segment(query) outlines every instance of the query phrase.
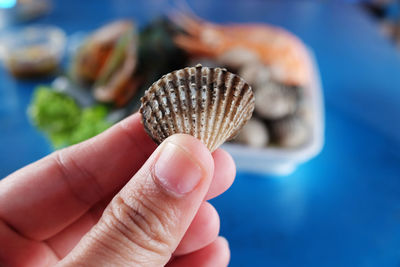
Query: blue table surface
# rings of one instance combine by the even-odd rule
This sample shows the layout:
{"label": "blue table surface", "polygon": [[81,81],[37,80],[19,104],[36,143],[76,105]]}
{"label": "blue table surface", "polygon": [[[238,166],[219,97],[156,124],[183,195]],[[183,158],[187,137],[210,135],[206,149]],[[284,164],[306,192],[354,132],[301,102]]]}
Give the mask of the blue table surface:
{"label": "blue table surface", "polygon": [[[272,23],[286,28],[300,37],[315,53],[320,69],[324,91],[326,119],[325,145],[321,154],[301,167],[289,177],[277,178],[239,172],[233,186],[223,195],[212,201],[221,215],[221,234],[230,241],[232,253],[231,266],[400,266],[400,53],[379,31],[376,22],[356,6],[334,3],[311,1],[207,1],[188,1],[196,13],[206,19],[218,22],[233,21],[237,22],[256,21]],[[52,150],[44,138],[29,123],[26,116],[26,107],[30,100],[33,87],[38,82],[23,82],[15,80],[0,68],[0,178],[15,170],[48,154]],[[144,1],[115,0],[111,1],[54,1],[54,11],[37,22],[58,25],[69,34],[79,31],[89,31],[115,18],[135,18],[141,25],[167,8],[167,4],[158,0]]]}

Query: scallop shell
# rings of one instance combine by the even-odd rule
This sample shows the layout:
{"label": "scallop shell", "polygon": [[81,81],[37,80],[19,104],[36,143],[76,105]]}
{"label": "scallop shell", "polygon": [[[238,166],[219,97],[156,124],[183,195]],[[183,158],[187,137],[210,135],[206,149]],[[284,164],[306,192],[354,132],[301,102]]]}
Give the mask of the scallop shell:
{"label": "scallop shell", "polygon": [[194,67],[188,67],[165,75],[149,88],[141,99],[142,104],[140,110],[145,129],[155,142],[160,143],[169,136],[179,132],[189,134],[201,140],[208,148],[212,152],[227,140],[234,137],[252,115],[255,101],[251,86],[240,77],[229,72],[225,69],[204,67],[198,65]]}

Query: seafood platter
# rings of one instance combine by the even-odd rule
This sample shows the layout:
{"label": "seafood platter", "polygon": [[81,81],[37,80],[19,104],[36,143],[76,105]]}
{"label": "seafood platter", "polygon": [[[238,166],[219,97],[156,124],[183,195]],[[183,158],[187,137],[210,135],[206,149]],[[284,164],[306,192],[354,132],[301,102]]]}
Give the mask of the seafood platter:
{"label": "seafood platter", "polygon": [[[271,25],[258,23],[238,24],[216,24],[182,13],[174,13],[173,16],[159,18],[140,28],[132,21],[124,20],[112,22],[88,34],[74,47],[68,49],[69,64],[65,72],[60,71],[52,85],[36,87],[29,109],[29,115],[33,124],[47,136],[55,149],[77,143],[95,135],[127,116],[141,109],[145,129],[156,142],[160,142],[167,136],[176,132],[189,133],[202,140],[212,151],[227,140],[222,147],[231,153],[240,171],[276,174],[289,174],[300,164],[317,155],[322,148],[324,127],[322,93],[317,66],[312,53],[299,38],[284,29]],[[173,104],[176,98],[181,100],[178,106]],[[180,110],[179,121],[176,114]],[[187,89],[182,93],[180,87]]]}

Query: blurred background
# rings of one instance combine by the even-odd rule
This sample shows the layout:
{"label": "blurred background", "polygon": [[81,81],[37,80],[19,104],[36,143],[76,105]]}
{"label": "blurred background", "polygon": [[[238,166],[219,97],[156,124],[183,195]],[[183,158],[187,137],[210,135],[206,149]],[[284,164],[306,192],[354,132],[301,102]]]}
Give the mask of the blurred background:
{"label": "blurred background", "polygon": [[364,1],[280,1],[276,0],[176,1],[150,0],[146,1],[110,0],[87,1],[35,0],[0,0],[0,177],[4,177],[16,170],[45,156],[55,150],[90,138],[137,110],[139,99],[148,86],[167,72],[200,63],[204,66],[223,66],[245,78],[255,90],[256,108],[253,117],[236,139],[224,146],[234,157],[238,168],[237,180],[226,193],[211,201],[221,215],[221,234],[229,240],[232,252],[231,266],[400,266],[400,2],[388,0]]}

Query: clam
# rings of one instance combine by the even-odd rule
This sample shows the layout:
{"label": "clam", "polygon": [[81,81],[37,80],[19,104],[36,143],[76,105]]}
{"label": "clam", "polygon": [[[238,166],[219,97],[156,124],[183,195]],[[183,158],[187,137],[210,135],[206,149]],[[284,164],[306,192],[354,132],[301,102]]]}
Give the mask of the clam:
{"label": "clam", "polygon": [[269,125],[271,131],[271,135],[274,142],[280,146],[290,148],[298,147],[304,144],[309,140],[311,132],[309,127],[307,123],[306,123],[300,118],[296,116],[289,116],[282,119],[275,121],[271,122]]}
{"label": "clam", "polygon": [[236,70],[241,68],[245,65],[252,65],[260,62],[260,59],[258,55],[252,51],[248,49],[237,47],[239,48],[234,48],[229,50],[222,54],[216,59],[218,63],[224,66],[227,66],[231,68]]}
{"label": "clam", "polygon": [[313,112],[311,100],[304,97],[299,101],[298,106],[296,113],[297,116],[303,120],[309,125],[313,125],[314,116],[314,112]]}
{"label": "clam", "polygon": [[288,115],[292,114],[296,111],[299,95],[299,88],[282,84],[275,82],[271,81],[258,88],[255,92],[255,109],[258,115],[263,118],[269,120],[273,120],[282,118]]}
{"label": "clam", "polygon": [[235,141],[248,145],[252,147],[259,148],[265,147],[268,144],[269,140],[269,133],[265,123],[257,119],[253,118],[248,121],[248,122],[242,129],[239,133],[235,139]]}
{"label": "clam", "polygon": [[155,142],[160,143],[169,136],[178,133],[189,134],[201,140],[208,148],[212,152],[227,140],[234,137],[252,115],[255,101],[251,87],[240,77],[222,68],[211,68],[198,65],[194,67],[187,67],[167,74],[152,84],[141,99],[141,106],[140,110],[145,130]]}
{"label": "clam", "polygon": [[270,82],[270,76],[271,76],[269,68],[265,65],[259,62],[255,62],[255,63],[243,65],[238,72],[238,74],[242,77],[256,90],[261,87],[261,88]]}

